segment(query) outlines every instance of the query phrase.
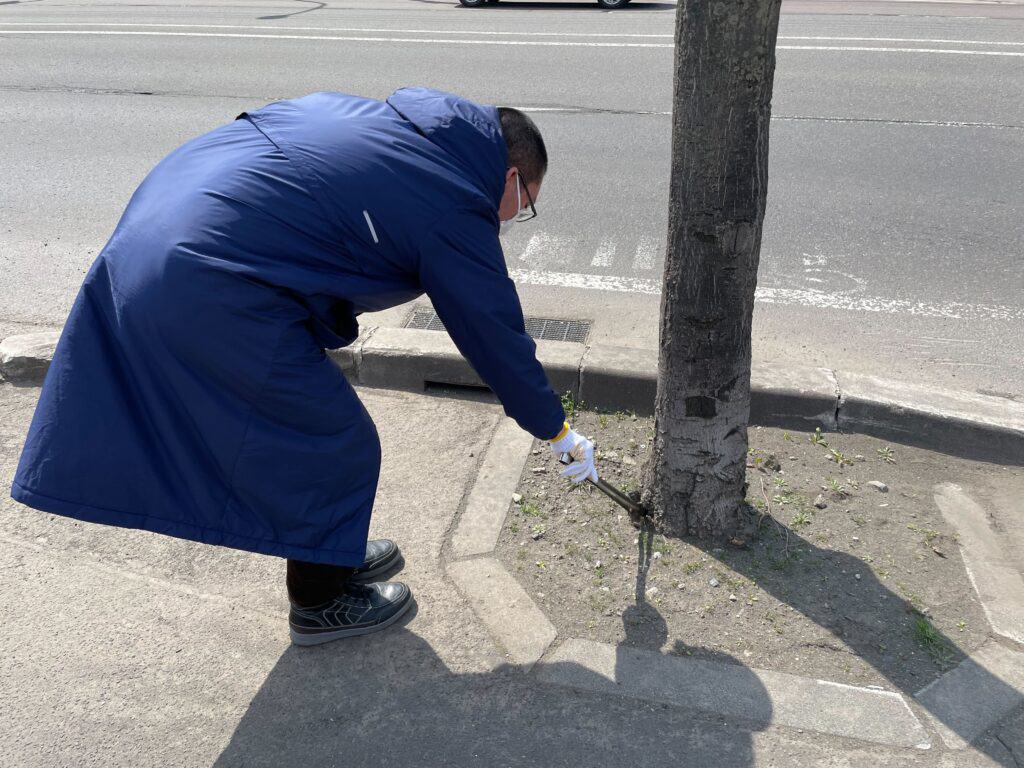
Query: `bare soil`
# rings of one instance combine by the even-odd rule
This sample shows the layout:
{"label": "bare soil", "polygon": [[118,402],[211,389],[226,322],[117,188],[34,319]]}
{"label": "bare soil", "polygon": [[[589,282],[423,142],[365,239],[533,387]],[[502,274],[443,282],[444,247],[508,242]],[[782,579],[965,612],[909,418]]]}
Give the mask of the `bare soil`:
{"label": "bare soil", "polygon": [[[981,488],[1015,469],[967,461],[858,435],[828,433],[821,435],[752,427],[748,465],[748,499],[761,515],[758,533],[741,547],[717,547],[695,540],[670,540],[636,530],[625,512],[589,484],[571,488],[545,445],[535,445],[499,542],[498,553],[554,623],[560,635],[642,647],[860,685],[875,685],[915,692],[952,667],[983,642],[989,629],[962,562],[957,541],[932,499],[935,485],[948,482]],[[579,412],[574,427],[595,440],[601,476],[628,491],[636,488],[652,431],[652,420],[629,415]],[[887,493],[870,486],[870,480],[886,483]]]}

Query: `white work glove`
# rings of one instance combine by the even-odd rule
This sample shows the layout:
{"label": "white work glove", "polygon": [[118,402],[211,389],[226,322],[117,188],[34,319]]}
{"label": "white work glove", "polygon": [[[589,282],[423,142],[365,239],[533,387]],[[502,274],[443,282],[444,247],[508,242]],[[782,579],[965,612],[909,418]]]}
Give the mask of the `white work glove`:
{"label": "white work glove", "polygon": [[588,478],[594,482],[598,481],[598,476],[594,462],[594,445],[592,441],[576,432],[566,422],[561,433],[553,440],[548,441],[556,458],[561,458],[562,454],[569,454],[573,461],[560,473],[565,477],[578,484]]}

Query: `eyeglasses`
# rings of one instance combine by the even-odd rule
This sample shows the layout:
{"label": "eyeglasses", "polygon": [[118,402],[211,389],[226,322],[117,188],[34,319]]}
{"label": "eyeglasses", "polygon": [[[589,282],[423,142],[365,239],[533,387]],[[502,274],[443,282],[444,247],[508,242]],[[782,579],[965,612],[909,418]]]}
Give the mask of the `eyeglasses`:
{"label": "eyeglasses", "polygon": [[[516,174],[517,178],[517,194],[518,212],[514,220],[517,222],[524,222],[536,217],[537,213],[533,200],[526,183],[522,179],[517,170]],[[520,187],[526,192],[528,205],[528,209],[523,209],[521,196],[518,191]]]}

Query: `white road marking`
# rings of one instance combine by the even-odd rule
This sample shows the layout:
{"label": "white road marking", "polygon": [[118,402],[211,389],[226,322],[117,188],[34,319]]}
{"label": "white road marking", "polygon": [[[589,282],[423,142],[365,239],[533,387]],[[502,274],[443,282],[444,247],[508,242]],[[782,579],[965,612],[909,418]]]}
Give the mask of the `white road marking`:
{"label": "white road marking", "polygon": [[600,243],[591,263],[592,266],[601,268],[608,267],[612,264],[616,250],[616,242],[610,238],[604,240]]}
{"label": "white road marking", "polygon": [[[3,21],[3,25],[43,27],[55,26],[72,27],[207,29],[256,29],[294,31],[365,33],[468,35],[514,37],[619,38],[652,39],[673,39],[675,35],[668,33],[591,32],[555,32],[496,30],[450,30],[440,29],[340,27],[273,25],[186,24],[164,23],[102,22],[33,22]],[[1008,41],[967,40],[947,38],[921,38],[828,36],[778,35],[777,40],[886,42],[973,45],[991,45],[1024,46],[1024,42]]]}
{"label": "white road marking", "polygon": [[[864,123],[915,127],[919,126],[930,127],[982,128],[1022,130],[1024,126],[986,122],[909,120],[862,117],[808,116],[774,115],[770,119],[774,121],[849,123],[853,124]],[[620,112],[613,110],[590,109],[582,107],[547,107],[519,106],[518,109],[524,112],[541,113],[555,113],[576,114],[581,113],[641,115],[646,116],[671,116],[671,111],[656,111],[628,110]]]}
{"label": "white road marking", "polygon": [[519,260],[531,265],[546,259],[550,260],[553,254],[566,252],[570,250],[566,245],[566,239],[547,232],[539,232],[531,236],[524,250],[519,256]]}
{"label": "white road marking", "polygon": [[[952,319],[974,319],[1008,321],[1024,321],[1024,308],[1004,306],[955,302],[940,304],[837,293],[814,290],[759,286],[756,290],[756,302],[781,305]],[[661,284],[659,280],[622,276],[551,272],[536,270],[514,269],[508,273],[519,284],[634,293],[653,295],[660,294]]]}
{"label": "white road marking", "polygon": [[886,52],[911,53],[949,54],[1024,57],[1024,52],[1018,51],[984,51],[953,49],[919,48],[876,47],[862,46],[808,46],[776,45],[777,50],[843,51]]}
{"label": "white road marking", "polygon": [[657,241],[650,237],[641,237],[635,255],[632,268],[636,271],[645,271],[652,270],[655,265],[655,261],[658,251],[658,245]]}
{"label": "white road marking", "polygon": [[933,39],[877,37],[821,36],[801,36],[779,35],[778,40],[802,40],[809,41],[813,40],[830,41],[887,42],[919,43],[940,44],[989,45],[1024,46],[1024,42],[1002,41],[965,40],[953,39]]}
{"label": "white road marking", "polygon": [[[118,36],[260,39],[421,44],[448,45],[536,46],[547,47],[649,48],[671,49],[675,46],[671,43],[589,42],[525,40],[492,40],[476,39],[382,37],[372,36],[298,35],[209,32],[188,32],[117,30],[24,30],[0,29],[0,35]],[[776,45],[777,50],[842,51],[943,54],[1024,57],[1024,51],[987,51],[952,49],[851,46],[806,46]]]}

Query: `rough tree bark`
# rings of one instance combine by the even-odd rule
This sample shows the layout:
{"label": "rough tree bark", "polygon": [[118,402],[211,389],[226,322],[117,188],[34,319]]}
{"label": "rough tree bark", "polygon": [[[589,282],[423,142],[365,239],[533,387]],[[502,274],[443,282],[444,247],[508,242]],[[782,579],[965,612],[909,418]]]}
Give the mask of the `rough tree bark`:
{"label": "rough tree bark", "polygon": [[677,8],[668,245],[661,305],[660,356],[652,453],[644,469],[643,499],[658,529],[667,535],[722,539],[743,534],[747,526],[745,472],[750,394],[751,324],[766,196],[769,124],[780,0],[680,0]]}

